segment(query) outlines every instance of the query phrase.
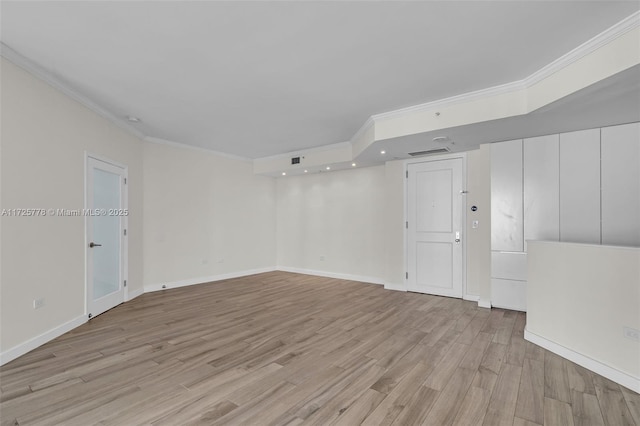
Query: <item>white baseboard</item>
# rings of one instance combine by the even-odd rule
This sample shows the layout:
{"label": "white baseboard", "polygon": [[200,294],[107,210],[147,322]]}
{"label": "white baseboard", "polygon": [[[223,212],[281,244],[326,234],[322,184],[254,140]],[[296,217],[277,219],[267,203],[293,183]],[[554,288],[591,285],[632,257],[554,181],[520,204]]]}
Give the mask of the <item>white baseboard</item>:
{"label": "white baseboard", "polygon": [[477,302],[479,301],[480,297],[476,295],[463,295],[463,300]]}
{"label": "white baseboard", "polygon": [[388,290],[397,291],[407,292],[406,286],[403,284],[393,283],[387,282],[385,283],[384,284],[384,288]]}
{"label": "white baseboard", "polygon": [[128,296],[126,301],[129,301],[144,294],[144,288],[140,288],[136,290],[129,291]]}
{"label": "white baseboard", "polygon": [[82,315],[69,321],[50,330],[12,348],[1,353],[0,354],[0,365],[3,365],[19,357],[73,329],[89,321],[86,315]]}
{"label": "white baseboard", "polygon": [[640,393],[640,377],[635,377],[609,366],[580,353],[574,351],[529,331],[525,327],[524,336],[525,340],[529,341],[575,363],[585,368],[609,379],[637,393]]}
{"label": "white baseboard", "polygon": [[200,277],[170,282],[150,284],[144,286],[144,293],[169,289],[206,283],[241,277],[262,273],[275,271],[277,269],[273,267],[268,267],[264,268],[260,268],[210,276]]}
{"label": "white baseboard", "polygon": [[324,277],[348,280],[376,284],[384,284],[383,280],[379,279],[379,278],[349,274],[337,273],[307,269],[282,266],[278,266],[276,269],[280,271],[304,274]]}
{"label": "white baseboard", "polygon": [[485,300],[481,298],[478,301],[478,307],[483,308],[491,309],[492,307],[491,301],[489,300]]}

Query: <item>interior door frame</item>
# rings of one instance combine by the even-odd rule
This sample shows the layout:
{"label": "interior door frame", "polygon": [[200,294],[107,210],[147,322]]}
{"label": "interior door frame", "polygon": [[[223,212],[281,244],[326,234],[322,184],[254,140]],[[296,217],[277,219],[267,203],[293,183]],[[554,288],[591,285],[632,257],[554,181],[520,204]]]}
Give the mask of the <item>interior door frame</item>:
{"label": "interior door frame", "polygon": [[[408,206],[409,202],[408,195],[408,168],[410,164],[431,162],[443,160],[462,159],[462,180],[464,188],[462,195],[461,218],[462,223],[461,228],[462,236],[461,240],[462,246],[462,300],[479,301],[479,296],[468,296],[467,291],[467,236],[466,189],[468,184],[467,179],[467,157],[466,152],[445,154],[405,160],[404,165],[405,181],[403,186],[404,208],[404,222],[408,223]],[[403,235],[403,254],[406,274],[409,272],[409,258],[408,254],[409,250],[409,240],[407,227],[405,225]],[[405,291],[408,291],[408,282],[407,275],[405,275],[404,285]]]}
{"label": "interior door frame", "polygon": [[[89,208],[89,185],[88,174],[90,169],[89,165],[90,159],[92,159],[103,162],[122,169],[125,180],[121,185],[121,209],[128,209],[128,166],[124,164],[114,161],[106,157],[84,151],[84,208],[86,212]],[[123,302],[130,300],[129,295],[129,281],[128,277],[129,273],[128,262],[128,237],[129,233],[128,218],[128,214],[121,217],[122,228],[127,231],[121,241],[121,269],[120,274],[123,287]],[[88,231],[89,217],[84,214],[84,256],[85,274],[84,297],[84,315],[88,317],[89,311],[88,302],[90,277],[88,252],[87,248],[90,242]]]}

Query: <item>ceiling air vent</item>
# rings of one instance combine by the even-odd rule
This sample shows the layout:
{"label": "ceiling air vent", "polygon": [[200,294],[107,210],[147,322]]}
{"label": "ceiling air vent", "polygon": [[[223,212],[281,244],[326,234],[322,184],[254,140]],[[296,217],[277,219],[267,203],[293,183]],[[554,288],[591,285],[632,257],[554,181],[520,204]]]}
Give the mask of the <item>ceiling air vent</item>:
{"label": "ceiling air vent", "polygon": [[446,148],[436,148],[428,150],[408,153],[412,156],[417,156],[430,155],[444,153],[450,152],[450,149],[445,147]]}

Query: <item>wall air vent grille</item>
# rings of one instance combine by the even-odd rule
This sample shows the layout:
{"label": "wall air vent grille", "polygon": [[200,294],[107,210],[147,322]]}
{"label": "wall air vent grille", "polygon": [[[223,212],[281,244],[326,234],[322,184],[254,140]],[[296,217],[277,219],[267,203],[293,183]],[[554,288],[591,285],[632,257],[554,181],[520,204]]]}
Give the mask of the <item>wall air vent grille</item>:
{"label": "wall air vent grille", "polygon": [[434,149],[409,153],[409,155],[414,156],[432,155],[437,154],[450,152],[450,148],[436,148]]}

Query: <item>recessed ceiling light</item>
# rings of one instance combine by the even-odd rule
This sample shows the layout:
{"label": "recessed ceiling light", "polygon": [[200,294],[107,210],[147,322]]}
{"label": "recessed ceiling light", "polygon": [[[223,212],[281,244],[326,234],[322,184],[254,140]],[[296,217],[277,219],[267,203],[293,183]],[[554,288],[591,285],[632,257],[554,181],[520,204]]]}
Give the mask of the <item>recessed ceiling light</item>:
{"label": "recessed ceiling light", "polygon": [[351,167],[356,167],[356,163],[355,162],[351,164],[353,166]]}
{"label": "recessed ceiling light", "polygon": [[386,151],[385,150],[381,150],[380,153],[382,155],[386,154]]}
{"label": "recessed ceiling light", "polygon": [[308,173],[308,170],[304,170],[304,173]]}
{"label": "recessed ceiling light", "polygon": [[332,167],[328,166],[327,165],[326,170],[330,170],[331,168]]}
{"label": "recessed ceiling light", "polygon": [[285,176],[286,176],[286,172],[282,172],[282,175]]}
{"label": "recessed ceiling light", "polygon": [[141,122],[140,118],[133,116],[127,116],[126,118],[129,122],[133,123],[137,123]]}

